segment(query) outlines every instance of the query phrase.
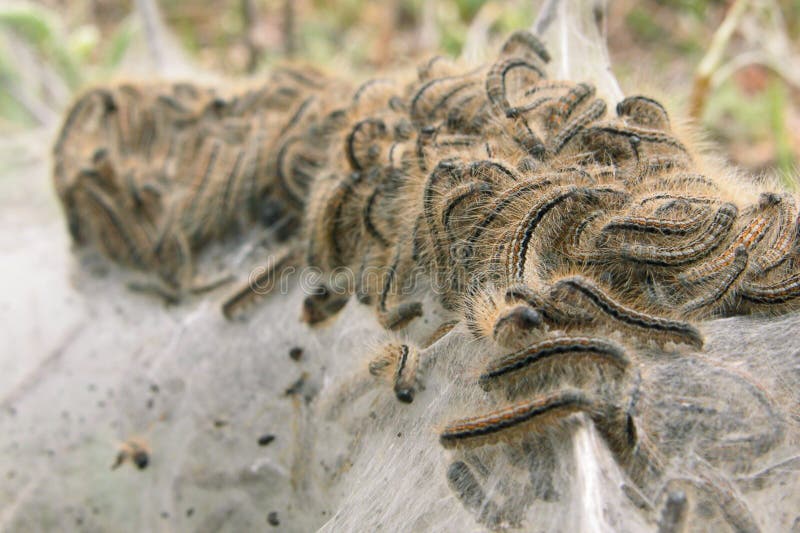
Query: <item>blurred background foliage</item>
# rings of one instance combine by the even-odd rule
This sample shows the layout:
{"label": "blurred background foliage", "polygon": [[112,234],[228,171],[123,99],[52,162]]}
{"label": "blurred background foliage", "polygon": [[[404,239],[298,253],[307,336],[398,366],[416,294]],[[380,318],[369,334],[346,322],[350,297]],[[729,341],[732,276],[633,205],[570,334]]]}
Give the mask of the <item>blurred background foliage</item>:
{"label": "blurred background foliage", "polygon": [[[473,50],[512,30],[532,25],[539,5],[531,0],[208,0],[200,2],[181,0],[43,0],[12,3],[4,0],[0,4],[0,137],[23,136],[32,129],[56,125],[73,94],[84,85],[126,75],[135,48],[147,40],[142,13],[157,4],[161,17],[185,55],[197,66],[229,78],[254,77],[287,58],[322,64],[360,79],[380,70],[403,69],[436,51],[458,57],[465,49]],[[800,161],[800,0],[643,0],[609,0],[607,26],[611,64],[626,93],[647,93],[667,100],[673,109],[694,115],[706,136],[714,141],[729,161],[759,175],[776,175],[795,187]],[[730,38],[714,46],[725,20],[738,8]],[[703,58],[712,66],[701,76]],[[694,100],[699,90],[702,97],[698,106]]]}

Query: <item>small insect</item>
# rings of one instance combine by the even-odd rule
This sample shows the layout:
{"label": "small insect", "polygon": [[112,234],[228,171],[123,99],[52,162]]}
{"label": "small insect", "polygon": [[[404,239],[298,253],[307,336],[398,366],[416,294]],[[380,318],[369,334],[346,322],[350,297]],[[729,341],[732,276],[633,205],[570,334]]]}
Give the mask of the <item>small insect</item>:
{"label": "small insect", "polygon": [[114,462],[111,467],[113,471],[129,461],[140,470],[146,469],[151,460],[151,452],[149,447],[144,440],[136,438],[132,438],[122,444]]}

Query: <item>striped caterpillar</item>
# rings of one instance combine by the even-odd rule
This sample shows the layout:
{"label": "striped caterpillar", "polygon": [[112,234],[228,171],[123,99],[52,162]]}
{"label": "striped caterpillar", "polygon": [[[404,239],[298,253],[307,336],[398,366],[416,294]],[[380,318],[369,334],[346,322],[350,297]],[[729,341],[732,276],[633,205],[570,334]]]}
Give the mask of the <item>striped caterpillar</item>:
{"label": "striped caterpillar", "polygon": [[[560,425],[577,412],[592,421],[635,486],[647,494],[660,494],[664,469],[658,434],[650,435],[640,378],[652,352],[679,358],[703,349],[703,337],[694,320],[754,312],[784,312],[799,307],[797,201],[789,194],[761,191],[742,195],[726,176],[700,174],[699,156],[672,132],[668,113],[656,100],[637,96],[625,98],[612,113],[590,84],[547,80],[548,53],[533,35],[519,31],[510,37],[493,64],[466,71],[442,58],[425,64],[411,84],[375,79],[354,88],[310,69],[277,69],[263,87],[231,95],[183,84],[125,85],[89,90],[71,109],[55,147],[55,182],[75,242],[96,247],[115,261],[155,274],[173,295],[193,285],[193,255],[211,241],[256,223],[279,230],[286,249],[257,281],[264,284],[286,266],[314,267],[324,274],[303,303],[302,318],[311,326],[332,320],[352,296],[373,309],[385,330],[400,332],[429,311],[420,294],[433,295],[437,313],[451,328],[458,324],[504,354],[491,358],[475,384],[486,389],[498,405],[444,425],[440,444],[462,454],[500,440],[512,443]],[[392,341],[380,349],[369,370],[391,382],[399,401],[410,403],[426,362],[424,348]],[[749,530],[756,524],[732,491],[711,476],[683,483],[698,502],[726,498],[725,519],[731,527]],[[451,483],[470,509],[483,495],[464,461],[450,468]],[[260,295],[248,284],[235,291],[222,307],[226,317],[233,318]],[[663,514],[664,524],[685,520],[687,501],[669,487]],[[761,456],[781,442],[782,432],[765,436],[750,453]],[[767,409],[771,399],[746,377],[734,377]]]}

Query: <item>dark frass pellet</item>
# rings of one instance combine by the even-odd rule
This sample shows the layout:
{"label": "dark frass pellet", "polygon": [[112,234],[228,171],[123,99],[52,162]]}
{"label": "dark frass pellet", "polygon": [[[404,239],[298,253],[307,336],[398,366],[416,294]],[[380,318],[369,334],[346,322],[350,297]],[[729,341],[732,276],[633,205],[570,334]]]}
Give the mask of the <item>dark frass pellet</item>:
{"label": "dark frass pellet", "polygon": [[271,526],[276,526],[280,525],[280,522],[277,511],[273,511],[269,513],[268,512],[267,521]]}
{"label": "dark frass pellet", "polygon": [[139,470],[144,470],[148,466],[149,462],[149,456],[147,452],[143,450],[137,450],[132,457],[133,462]]}
{"label": "dark frass pellet", "polygon": [[271,434],[265,434],[261,436],[260,436],[257,441],[259,446],[266,446],[270,444],[271,442],[275,440],[275,436]]}

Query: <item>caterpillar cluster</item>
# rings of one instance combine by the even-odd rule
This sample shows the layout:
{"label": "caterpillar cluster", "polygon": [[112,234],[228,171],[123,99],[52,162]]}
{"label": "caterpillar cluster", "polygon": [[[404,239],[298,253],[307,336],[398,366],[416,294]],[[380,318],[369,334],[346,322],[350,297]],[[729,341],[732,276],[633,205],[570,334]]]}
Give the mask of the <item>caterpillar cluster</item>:
{"label": "caterpillar cluster", "polygon": [[312,69],[277,68],[264,85],[227,98],[221,90],[184,83],[139,84],[127,83],[87,90],[70,109],[56,141],[54,151],[54,181],[75,244],[90,244],[115,261],[157,275],[165,290],[179,292],[192,284],[196,252],[209,242],[256,223],[272,227],[280,238],[287,238],[298,224],[299,203],[316,167],[295,167],[295,190],[272,176],[282,176],[283,155],[299,133],[319,147],[329,142],[320,125],[311,132],[306,129],[318,93],[335,91],[337,86]]}
{"label": "caterpillar cluster", "polygon": [[[640,352],[655,344],[659,351],[703,350],[703,335],[692,321],[718,316],[796,309],[800,296],[798,213],[795,198],[788,193],[750,192],[724,175],[703,175],[697,155],[672,132],[669,115],[657,101],[639,96],[625,98],[610,112],[591,84],[546,79],[547,50],[532,34],[518,31],[507,40],[494,63],[468,71],[440,56],[424,64],[411,84],[375,78],[354,89],[314,71],[278,69],[263,87],[230,97],[184,84],[113,87],[91,90],[72,107],[56,146],[56,183],[75,242],[95,245],[114,260],[157,273],[174,287],[190,281],[193,250],[248,222],[287,226],[287,249],[259,281],[269,280],[285,264],[318,267],[326,276],[303,303],[302,318],[312,326],[332,318],[352,296],[374,308],[382,327],[398,332],[426,313],[419,291],[435,295],[448,322],[440,334],[459,323],[506,354],[491,359],[475,383],[496,396],[499,407],[446,424],[439,437],[446,448],[469,449],[557,425],[576,412],[592,420],[635,485],[644,487],[662,472],[655,444],[641,431]],[[369,371],[390,381],[399,400],[410,403],[423,357],[419,347],[391,341],[376,356]],[[711,479],[685,490],[709,501],[724,496],[734,511],[724,513],[731,525],[748,529],[754,522],[728,489]],[[465,462],[455,462],[449,471],[451,486],[473,508],[476,481]],[[664,524],[685,520],[686,500],[673,490],[665,497]],[[223,307],[230,318],[256,297],[249,285],[235,292]],[[342,284],[336,273],[355,272],[355,284]]]}

